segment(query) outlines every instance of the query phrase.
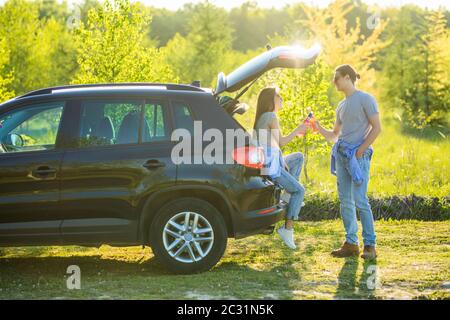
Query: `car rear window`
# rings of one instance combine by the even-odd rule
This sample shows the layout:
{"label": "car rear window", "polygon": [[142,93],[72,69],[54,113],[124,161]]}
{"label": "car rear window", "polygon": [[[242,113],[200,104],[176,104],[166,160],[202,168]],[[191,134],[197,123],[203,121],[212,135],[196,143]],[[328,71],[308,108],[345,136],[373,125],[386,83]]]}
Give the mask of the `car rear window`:
{"label": "car rear window", "polygon": [[142,142],[148,142],[167,139],[168,133],[166,122],[166,117],[164,107],[161,102],[149,102],[145,104],[144,121],[144,125],[142,131]]}
{"label": "car rear window", "polygon": [[175,102],[172,102],[173,107],[173,111],[175,126],[175,128],[179,128],[186,129],[191,133],[193,133],[194,127],[194,120],[191,109],[190,108],[186,103],[177,101],[173,101]]}
{"label": "car rear window", "polygon": [[[79,138],[79,147],[109,145],[136,144],[140,142],[144,143],[164,140],[168,140],[167,115],[167,110],[162,102],[155,102],[147,101],[144,106],[141,100],[106,100],[97,99],[91,100],[83,101],[81,107],[81,120]],[[141,138],[139,138],[139,132],[141,132]],[[144,112],[142,112],[142,107],[144,107]]]}

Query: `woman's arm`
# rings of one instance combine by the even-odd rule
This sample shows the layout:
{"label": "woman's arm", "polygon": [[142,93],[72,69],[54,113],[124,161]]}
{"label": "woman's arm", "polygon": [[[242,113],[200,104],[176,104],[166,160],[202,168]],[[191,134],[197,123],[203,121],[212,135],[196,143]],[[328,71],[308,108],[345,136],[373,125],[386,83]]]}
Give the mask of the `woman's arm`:
{"label": "woman's arm", "polygon": [[271,130],[271,131],[274,135],[276,140],[278,143],[280,148],[287,144],[295,137],[300,133],[305,133],[308,127],[308,125],[304,124],[303,123],[296,127],[289,135],[285,136],[282,135],[281,129],[279,123],[278,117],[274,117],[270,123],[269,126]]}

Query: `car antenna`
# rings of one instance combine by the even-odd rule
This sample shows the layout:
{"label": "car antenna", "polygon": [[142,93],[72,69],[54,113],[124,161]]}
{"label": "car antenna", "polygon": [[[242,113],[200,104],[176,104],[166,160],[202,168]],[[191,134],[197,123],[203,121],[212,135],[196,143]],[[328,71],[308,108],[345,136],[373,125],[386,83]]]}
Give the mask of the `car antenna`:
{"label": "car antenna", "polygon": [[199,87],[199,88],[201,87],[201,83],[200,80],[194,80],[191,84],[191,86]]}

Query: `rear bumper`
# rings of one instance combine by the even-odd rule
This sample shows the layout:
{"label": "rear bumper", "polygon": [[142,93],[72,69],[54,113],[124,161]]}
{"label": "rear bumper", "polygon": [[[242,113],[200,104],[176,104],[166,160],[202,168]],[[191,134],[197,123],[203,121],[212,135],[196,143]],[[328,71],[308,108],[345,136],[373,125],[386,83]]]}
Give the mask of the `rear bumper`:
{"label": "rear bumper", "polygon": [[285,216],[287,206],[285,202],[281,202],[271,207],[254,211],[246,212],[241,214],[241,218],[239,223],[235,224],[235,232],[234,237],[238,239],[253,235],[262,233],[264,231],[269,227],[275,224],[279,221],[283,219]]}

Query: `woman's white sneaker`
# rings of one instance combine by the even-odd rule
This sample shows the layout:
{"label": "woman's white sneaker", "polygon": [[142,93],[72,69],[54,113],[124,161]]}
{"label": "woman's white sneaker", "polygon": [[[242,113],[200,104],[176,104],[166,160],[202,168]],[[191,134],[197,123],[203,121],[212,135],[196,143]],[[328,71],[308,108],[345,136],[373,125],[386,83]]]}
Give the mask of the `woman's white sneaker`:
{"label": "woman's white sneaker", "polygon": [[288,247],[292,249],[296,249],[297,248],[294,241],[294,234],[293,229],[289,230],[287,229],[283,226],[277,230],[277,232],[281,238]]}

